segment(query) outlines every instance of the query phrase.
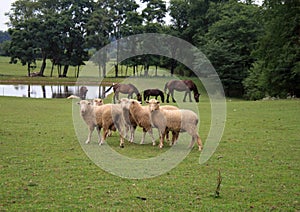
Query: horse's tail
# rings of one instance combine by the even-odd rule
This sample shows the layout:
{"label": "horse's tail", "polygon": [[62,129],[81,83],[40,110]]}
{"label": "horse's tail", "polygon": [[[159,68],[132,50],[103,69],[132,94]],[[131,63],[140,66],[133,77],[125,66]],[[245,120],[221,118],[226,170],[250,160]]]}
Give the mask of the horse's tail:
{"label": "horse's tail", "polygon": [[165,85],[164,89],[164,93],[166,93],[168,85],[169,82],[168,81]]}
{"label": "horse's tail", "polygon": [[104,94],[110,91],[115,85],[113,82],[113,85],[108,88],[104,93]]}

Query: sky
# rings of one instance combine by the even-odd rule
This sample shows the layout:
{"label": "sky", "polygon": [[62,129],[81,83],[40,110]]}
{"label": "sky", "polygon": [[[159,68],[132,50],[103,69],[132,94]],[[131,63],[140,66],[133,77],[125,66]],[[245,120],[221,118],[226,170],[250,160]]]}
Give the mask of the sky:
{"label": "sky", "polygon": [[0,30],[3,31],[7,31],[8,28],[6,24],[5,23],[9,20],[7,16],[5,16],[5,13],[10,11],[11,5],[15,0],[1,0],[0,5]]}

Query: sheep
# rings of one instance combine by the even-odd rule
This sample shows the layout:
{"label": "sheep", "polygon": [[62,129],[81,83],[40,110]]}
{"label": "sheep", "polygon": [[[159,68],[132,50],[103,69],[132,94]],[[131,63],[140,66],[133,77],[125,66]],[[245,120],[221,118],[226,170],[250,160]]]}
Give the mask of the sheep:
{"label": "sheep", "polygon": [[172,131],[173,133],[172,143],[174,144],[178,138],[179,132],[186,132],[192,136],[192,140],[189,146],[189,149],[193,147],[195,140],[197,141],[200,152],[202,148],[202,143],[201,139],[198,134],[197,130],[198,118],[194,112],[190,110],[164,110],[160,109],[160,102],[154,99],[150,99],[152,100],[148,101],[150,112],[151,110],[151,120],[152,126],[158,128],[160,135],[160,143],[159,147],[162,148],[163,146],[163,141],[166,133],[166,129]]}
{"label": "sheep", "polygon": [[[112,130],[114,131],[118,130],[120,135],[120,147],[124,147],[124,142],[122,134],[123,132],[122,128],[122,124],[124,123],[122,116],[122,110],[121,105],[110,104],[106,104],[101,106],[93,106],[90,101],[85,100],[81,100],[78,104],[80,105],[80,114],[83,119],[86,123],[88,125],[89,131],[88,137],[85,143],[87,144],[90,143],[92,132],[93,132],[95,127],[96,127],[98,135],[99,141],[99,145],[101,145],[105,142],[105,138],[107,137],[108,130]],[[103,130],[102,139],[100,134],[101,128],[103,128]]]}
{"label": "sheep", "polygon": [[[103,100],[100,98],[94,98],[92,102],[93,102],[93,106],[100,106],[104,104]],[[112,132],[113,131],[109,130],[107,136],[109,136],[107,137],[112,136]]]}
{"label": "sheep", "polygon": [[66,98],[68,99],[79,99],[81,98],[75,95],[71,95]]}
{"label": "sheep", "polygon": [[122,108],[125,109],[129,110],[129,113],[132,118],[132,119],[136,124],[138,126],[142,128],[143,128],[143,134],[142,139],[140,143],[143,144],[145,139],[146,132],[148,132],[150,134],[152,141],[153,147],[155,144],[155,140],[153,135],[152,128],[150,121],[150,112],[148,106],[142,106],[138,101],[131,99],[127,99],[126,102],[124,98],[123,100],[123,104],[121,101]]}
{"label": "sheep", "polygon": [[125,132],[125,137],[127,137],[128,130],[129,132],[130,130],[130,135],[129,140],[132,144],[134,141],[134,135],[136,128],[138,124],[137,123],[133,118],[133,117],[130,113],[129,108],[130,104],[130,100],[127,98],[121,98],[119,101],[120,104],[122,108],[123,119],[124,119],[126,131]]}
{"label": "sheep", "polygon": [[[161,108],[159,109],[170,110],[179,110],[179,108],[175,106],[169,105],[164,105],[159,107]],[[169,131],[170,130],[166,129],[166,139],[169,143],[170,141],[170,145],[171,147],[172,143],[169,138]],[[176,136],[174,134],[173,132],[173,136]],[[146,102],[149,103],[149,101]]]}
{"label": "sheep", "polygon": [[94,99],[93,100],[93,106],[100,106],[104,104],[103,100],[100,98],[96,98]]}

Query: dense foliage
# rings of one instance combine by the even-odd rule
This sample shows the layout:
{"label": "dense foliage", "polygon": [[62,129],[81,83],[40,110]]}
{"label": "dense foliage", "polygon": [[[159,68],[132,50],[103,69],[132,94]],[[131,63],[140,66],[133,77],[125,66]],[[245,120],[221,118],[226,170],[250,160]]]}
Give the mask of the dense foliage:
{"label": "dense foliage", "polygon": [[[38,74],[43,76],[46,65],[46,59],[51,59],[52,67],[57,66],[59,71],[59,75],[63,77],[67,76],[69,66],[80,66],[89,58],[88,51],[100,49],[110,42],[129,35],[149,32],[170,34],[181,38],[198,47],[210,59],[222,81],[227,96],[244,96],[250,99],[258,99],[267,95],[285,97],[289,95],[300,96],[300,70],[299,59],[300,11],[299,0],[265,0],[262,6],[255,5],[251,0],[241,2],[236,0],[170,0],[168,5],[162,0],[141,0],[142,4],[138,4],[135,0],[120,0],[116,1],[108,0],[97,1],[81,0],[17,0],[12,5],[11,11],[7,14],[10,19],[10,30],[11,42],[9,53],[13,62],[19,61],[28,66],[28,76],[37,59],[41,59],[43,63]],[[145,57],[141,56],[136,58],[131,58],[121,63],[127,66],[133,66],[134,74],[137,66],[142,65],[144,69],[144,76],[148,74],[149,65],[161,66],[169,69],[171,74],[184,74],[190,77],[192,73],[176,61],[158,56]],[[99,75],[107,76],[105,63],[111,59],[105,54],[99,55]],[[120,62],[116,51],[115,60],[115,77],[119,74],[118,66]],[[167,15],[169,22],[165,22]]]}

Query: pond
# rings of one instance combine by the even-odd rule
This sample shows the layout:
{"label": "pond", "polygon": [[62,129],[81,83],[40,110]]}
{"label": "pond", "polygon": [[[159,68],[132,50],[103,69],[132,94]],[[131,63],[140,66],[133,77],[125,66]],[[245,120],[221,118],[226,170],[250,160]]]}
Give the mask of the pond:
{"label": "pond", "polygon": [[[74,95],[78,96],[79,95],[79,91],[82,86],[75,85],[29,85],[25,84],[13,85],[5,85],[1,84],[0,87],[0,96],[26,97],[29,98],[66,98],[70,96],[70,95]],[[103,98],[111,93],[112,93],[113,89],[112,89],[107,93],[104,96],[104,92],[110,87],[108,86],[97,86],[87,85],[89,86],[85,86],[88,90],[86,94],[86,99],[101,98]]]}

